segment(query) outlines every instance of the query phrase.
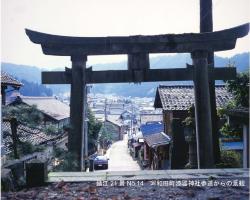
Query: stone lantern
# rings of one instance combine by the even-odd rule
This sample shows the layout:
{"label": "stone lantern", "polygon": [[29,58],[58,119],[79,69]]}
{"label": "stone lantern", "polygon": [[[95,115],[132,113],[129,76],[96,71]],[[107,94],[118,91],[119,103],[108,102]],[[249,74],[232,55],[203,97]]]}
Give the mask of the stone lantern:
{"label": "stone lantern", "polygon": [[197,147],[195,131],[192,127],[187,126],[184,128],[184,132],[185,140],[189,145],[189,161],[187,165],[186,164],[186,168],[190,168],[193,169],[197,168]]}

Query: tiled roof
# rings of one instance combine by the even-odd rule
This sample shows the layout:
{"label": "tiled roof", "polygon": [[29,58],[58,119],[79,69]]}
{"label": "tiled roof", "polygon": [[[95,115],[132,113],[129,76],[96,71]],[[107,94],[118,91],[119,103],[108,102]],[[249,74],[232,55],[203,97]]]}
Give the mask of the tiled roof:
{"label": "tiled roof", "polygon": [[[56,140],[58,137],[58,135],[49,135],[37,129],[33,129],[23,125],[18,125],[17,130],[17,135],[18,135],[21,142],[29,142],[34,145],[39,145],[52,141]],[[4,148],[4,153],[7,154],[13,151],[12,146],[13,143],[11,135],[11,129],[10,122],[3,122],[1,126],[2,140],[2,144],[1,144]]]}
{"label": "tiled roof", "polygon": [[156,133],[146,136],[145,139],[146,143],[150,146],[149,147],[159,146],[162,145],[169,144],[170,140],[169,136],[168,136],[162,132],[158,133]]}
{"label": "tiled roof", "polygon": [[23,84],[11,76],[7,73],[3,71],[1,71],[1,85],[11,86],[18,87],[22,86]]}
{"label": "tiled roof", "polygon": [[239,107],[235,108],[226,110],[225,114],[229,117],[229,124],[232,123],[240,124],[244,124],[248,125],[249,123],[249,108],[245,107]]}
{"label": "tiled roof", "polygon": [[149,122],[151,123],[142,124],[140,127],[140,131],[141,131],[143,136],[146,136],[151,134],[163,132],[164,130],[164,126],[162,122]]}
{"label": "tiled roof", "polygon": [[144,124],[148,122],[158,122],[163,120],[163,118],[162,113],[158,113],[160,114],[140,114],[140,120],[141,124]]}
{"label": "tiled roof", "polygon": [[[183,86],[159,86],[157,89],[154,106],[156,107],[154,108],[163,108],[163,110],[188,110],[193,103],[194,105],[194,89],[192,85],[185,85]],[[221,107],[225,105],[227,102],[233,98],[232,94],[230,94],[227,90],[225,86],[221,85],[219,86],[215,86],[216,94],[216,101],[217,107]]]}
{"label": "tiled roof", "polygon": [[229,115],[237,117],[242,117],[249,118],[249,108],[243,107],[237,107],[239,108],[229,109],[225,112]]}
{"label": "tiled roof", "polygon": [[119,117],[121,116],[119,115],[108,115],[107,117],[107,121],[108,121],[117,126],[121,127],[123,124]]}
{"label": "tiled roof", "polygon": [[38,110],[53,118],[54,119],[59,121],[66,118],[69,118],[70,114],[70,107],[66,104],[58,100],[54,97],[33,97],[21,96],[21,101],[29,105],[36,105]]}

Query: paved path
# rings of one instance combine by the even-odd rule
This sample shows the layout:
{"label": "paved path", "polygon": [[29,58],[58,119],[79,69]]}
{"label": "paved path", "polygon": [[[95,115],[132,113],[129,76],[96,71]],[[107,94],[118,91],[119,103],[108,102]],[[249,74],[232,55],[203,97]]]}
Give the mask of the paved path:
{"label": "paved path", "polygon": [[138,165],[137,161],[133,160],[132,156],[129,153],[127,146],[127,135],[124,135],[124,140],[113,143],[109,150],[107,152],[107,154],[106,154],[109,159],[109,167],[107,171],[137,171],[141,170],[139,165]]}

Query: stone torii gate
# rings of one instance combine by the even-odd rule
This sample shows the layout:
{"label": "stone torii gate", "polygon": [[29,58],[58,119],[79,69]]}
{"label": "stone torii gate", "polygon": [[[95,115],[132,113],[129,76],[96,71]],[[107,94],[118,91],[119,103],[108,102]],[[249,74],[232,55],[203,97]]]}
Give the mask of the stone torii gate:
{"label": "stone torii gate", "polygon": [[[224,80],[233,79],[236,74],[236,68],[212,68],[208,67],[208,52],[213,52],[234,49],[237,38],[243,37],[248,34],[249,28],[249,23],[240,26],[225,30],[215,32],[180,34],[171,34],[147,36],[109,37],[72,37],[53,35],[37,32],[26,29],[26,33],[33,43],[40,44],[45,55],[70,56],[72,63],[72,69],[67,69],[63,72],[42,72],[42,84],[71,84],[70,113],[70,122],[71,126],[68,144],[69,151],[77,155],[80,167],[81,151],[83,147],[84,105],[84,98],[86,98],[84,91],[86,84],[99,83],[114,83],[137,82],[170,81],[194,80],[195,97],[196,125],[198,168],[212,168],[214,165],[214,160],[212,140],[212,129],[209,84],[209,80]],[[149,53],[191,53],[193,64],[189,65],[185,68],[161,69],[150,69],[149,58]],[[87,55],[113,55],[115,54],[128,54],[128,70],[92,71],[92,68],[86,68]]]}

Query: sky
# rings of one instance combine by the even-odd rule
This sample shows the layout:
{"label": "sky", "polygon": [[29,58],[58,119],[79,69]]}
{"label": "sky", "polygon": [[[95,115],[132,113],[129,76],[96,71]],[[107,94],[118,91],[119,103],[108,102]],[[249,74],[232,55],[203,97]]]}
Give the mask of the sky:
{"label": "sky", "polygon": [[[4,62],[50,68],[62,67],[71,65],[69,57],[49,56],[43,54],[40,45],[34,44],[29,40],[25,33],[25,28],[52,34],[74,36],[114,36],[143,35],[152,35],[172,33],[180,33],[199,32],[199,0],[1,0],[1,61]],[[213,17],[214,31],[229,28],[249,22],[250,4],[250,0],[213,0]],[[228,57],[238,53],[249,51],[250,43],[250,38],[248,34],[247,38],[239,39],[234,50],[220,52],[216,54],[223,57]],[[116,56],[88,56],[88,64],[116,62],[126,59],[126,55],[120,55]]]}

